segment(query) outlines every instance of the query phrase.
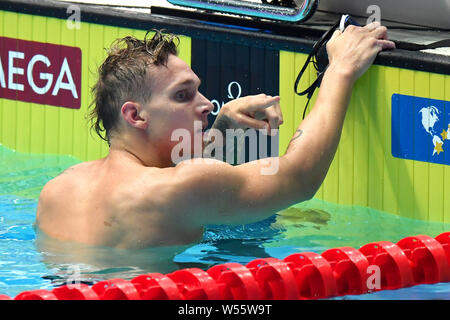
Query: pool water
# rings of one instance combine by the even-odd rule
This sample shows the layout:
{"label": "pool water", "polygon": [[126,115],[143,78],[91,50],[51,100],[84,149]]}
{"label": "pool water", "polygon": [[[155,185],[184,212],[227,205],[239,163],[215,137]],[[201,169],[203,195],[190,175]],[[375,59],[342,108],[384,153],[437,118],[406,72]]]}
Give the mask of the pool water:
{"label": "pool water", "polygon": [[[385,240],[394,242],[411,235],[425,234],[434,237],[443,232],[450,230],[450,224],[418,221],[366,208],[337,205],[315,199],[296,205],[257,223],[237,226],[211,225],[207,227],[202,240],[194,244],[183,246],[128,250],[90,246],[67,242],[56,241],[41,234],[33,227],[38,196],[44,184],[66,168],[81,161],[67,156],[34,155],[15,152],[0,145],[0,293],[13,297],[23,291],[41,288],[48,289],[76,280],[89,284],[109,278],[118,278],[130,279],[143,273],[154,272],[168,273],[181,268],[198,267],[205,270],[216,264],[231,262],[245,264],[257,258],[272,257],[282,259],[291,254],[308,251],[320,253],[328,249],[343,246],[358,248],[367,243]],[[363,295],[339,297],[332,299],[450,299],[450,282],[430,285],[422,285],[396,290],[389,290]]]}

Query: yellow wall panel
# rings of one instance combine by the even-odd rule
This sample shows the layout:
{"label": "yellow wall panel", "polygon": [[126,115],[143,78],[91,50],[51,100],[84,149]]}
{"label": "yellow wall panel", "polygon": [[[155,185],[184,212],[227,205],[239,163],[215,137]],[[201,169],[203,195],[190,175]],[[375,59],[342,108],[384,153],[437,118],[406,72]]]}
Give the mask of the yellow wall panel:
{"label": "yellow wall panel", "polygon": [[[44,153],[49,154],[59,154],[59,127],[61,126],[60,119],[60,111],[62,108],[51,106],[45,108],[45,115],[46,123],[45,127],[44,144]],[[51,43],[58,44],[62,44],[61,33],[61,22],[59,19],[55,19],[47,18],[46,29],[46,42]]]}
{"label": "yellow wall panel", "polygon": [[[4,118],[3,114],[5,109],[6,109],[6,104],[10,101],[5,99],[0,99],[0,143],[4,143],[4,139],[3,126]],[[6,12],[2,11],[0,11],[0,35],[4,35],[5,33],[5,18]]]}
{"label": "yellow wall panel", "polygon": [[[0,143],[4,142],[3,141],[3,132],[2,128],[3,124],[3,116],[4,104],[6,104],[6,100],[4,99],[0,99]],[[0,10],[0,35],[2,35],[5,33],[4,28],[4,18],[5,12]]]}
{"label": "yellow wall panel", "polygon": [[[29,152],[34,153],[44,153],[45,130],[46,126],[45,106],[37,104],[32,103],[30,108],[31,118],[32,119],[30,127],[31,132],[30,143],[30,148]],[[47,19],[43,17],[37,16],[32,16],[31,23],[31,34],[30,38],[27,37],[23,39],[30,40],[41,42],[45,42],[47,41],[45,32],[42,32],[42,30],[47,30]]]}
{"label": "yellow wall panel", "polygon": [[[78,110],[76,111],[66,108],[59,108],[59,117],[60,124],[58,130],[58,149],[60,154],[73,154],[73,137],[75,134],[74,121],[74,117],[75,113],[82,113]],[[77,46],[75,40],[76,33],[76,29],[70,29],[65,25],[61,25],[59,22],[59,27],[61,30],[60,36],[64,41],[65,45],[75,47]]]}
{"label": "yellow wall panel", "polygon": [[[430,164],[425,162],[418,161],[414,161],[414,196],[416,200],[416,204],[414,208],[414,218],[422,220],[426,220],[428,217],[428,203],[429,181],[429,177],[428,173]],[[421,71],[414,71],[414,95],[420,97],[430,97],[429,84],[429,73],[419,72]]]}
{"label": "yellow wall panel", "polygon": [[292,85],[295,80],[295,76],[292,66],[294,64],[295,54],[291,52],[281,51],[280,54],[280,66],[279,70],[280,86],[280,105],[283,115],[283,123],[280,127],[279,145],[280,155],[284,154],[295,130],[294,126],[295,118],[293,104],[294,106],[294,95],[292,95],[293,86]]}
{"label": "yellow wall panel", "polygon": [[[31,107],[31,103],[20,103],[16,102],[18,115],[16,118],[16,136],[17,140],[16,143],[23,146],[24,151],[30,152],[30,146],[31,124],[31,113],[30,115]],[[31,37],[32,28],[32,23],[31,19],[27,18],[26,16],[20,15],[17,20],[17,33],[22,36]]]}
{"label": "yellow wall panel", "polygon": [[354,205],[368,206],[368,157],[370,148],[369,147],[369,109],[368,102],[369,97],[368,92],[365,88],[371,88],[370,70],[360,78],[355,85],[350,104],[349,111],[354,113],[354,152],[353,157],[354,165],[352,177],[354,186],[353,193]]}
{"label": "yellow wall panel", "polygon": [[385,94],[384,79],[383,75],[384,71],[384,67],[380,66],[374,66],[369,69],[368,77],[370,78],[371,84],[368,90],[367,104],[368,112],[368,167],[368,206],[375,209],[382,210],[383,206],[383,181],[384,163],[383,158],[384,150],[384,144],[383,135],[385,131],[384,112],[389,109],[391,103],[385,104],[384,98]]}
{"label": "yellow wall panel", "polygon": [[[414,165],[413,161],[405,160],[400,160],[399,171],[399,183],[398,187],[399,205],[399,214],[406,217],[414,218],[414,212],[416,205],[416,201],[414,197]],[[407,95],[414,95],[414,79],[411,75],[411,71],[402,69],[400,71],[400,88],[399,93]]]}
{"label": "yellow wall panel", "polygon": [[[342,131],[340,143],[339,148],[339,153],[334,157],[338,157],[339,164],[338,169],[340,173],[351,173],[353,177],[354,167],[354,154],[355,150],[354,145],[354,132],[355,112],[348,112],[344,121],[344,126],[345,130]],[[351,205],[353,204],[354,188],[354,183],[353,179],[346,179],[345,183],[341,183],[339,180],[339,186],[338,203]]]}
{"label": "yellow wall panel", "polygon": [[[2,111],[2,121],[1,125],[2,137],[2,143],[15,149],[17,140],[16,135],[17,110],[19,102],[11,100],[4,100]],[[17,38],[18,15],[14,13],[4,12],[2,21],[4,36],[12,38]]]}
{"label": "yellow wall panel", "polygon": [[399,69],[396,68],[384,67],[384,73],[380,80],[383,81],[385,89],[381,102],[384,106],[384,112],[382,121],[384,126],[383,133],[383,145],[384,149],[382,153],[383,159],[383,210],[387,212],[398,213],[399,203],[399,199],[398,195],[399,189],[399,167],[401,160],[393,157],[391,151],[391,135],[390,133],[392,129],[391,116],[391,97],[393,93],[398,93],[400,85],[399,74]]}
{"label": "yellow wall panel", "polygon": [[[450,181],[450,166],[444,166],[444,171],[443,180],[447,183],[444,183],[444,188],[441,193],[444,195],[448,195],[443,197],[444,202],[443,207],[443,213],[442,215],[445,222],[450,222],[450,196],[448,196],[450,193],[450,187],[448,181]],[[450,76],[445,76],[445,99],[446,101],[450,101]],[[450,110],[446,110],[446,112],[450,112]],[[436,214],[437,216],[437,213],[433,213]]]}
{"label": "yellow wall panel", "polygon": [[[88,88],[92,88],[95,84],[97,79],[96,78],[97,70],[103,61],[106,54],[104,51],[104,49],[109,47],[109,45],[113,40],[117,38],[117,31],[113,34],[108,34],[106,29],[107,27],[102,25],[90,24],[87,33],[87,38],[89,39],[88,48],[89,48],[88,59],[86,62],[89,66],[88,69],[91,75],[86,79]],[[104,156],[100,154],[100,146],[96,140],[92,139],[87,139],[87,159],[97,159]]]}
{"label": "yellow wall panel", "polygon": [[[427,219],[434,221],[443,221],[444,199],[441,194],[446,194],[444,188],[445,184],[444,177],[444,170],[445,166],[431,163],[429,164],[428,199],[428,215]],[[429,96],[435,98],[433,99],[445,100],[445,78],[443,75],[433,74],[429,74]]]}

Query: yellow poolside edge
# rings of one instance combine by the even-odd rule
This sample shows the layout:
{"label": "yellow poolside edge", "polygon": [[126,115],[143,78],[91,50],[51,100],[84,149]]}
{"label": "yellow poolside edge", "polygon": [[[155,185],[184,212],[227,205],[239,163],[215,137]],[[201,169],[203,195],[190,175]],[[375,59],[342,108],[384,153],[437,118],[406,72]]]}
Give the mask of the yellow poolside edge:
{"label": "yellow poolside edge", "polygon": [[[338,204],[363,206],[417,219],[450,223],[450,197],[444,197],[450,190],[445,181],[450,175],[450,166],[396,158],[391,155],[391,97],[395,93],[450,101],[450,76],[384,66],[374,65],[356,84],[342,134],[341,142],[325,181],[316,195],[319,199]],[[146,31],[81,22],[79,30],[67,28],[66,20],[4,11],[0,11],[0,36],[80,48],[82,53],[81,109],[71,109],[6,99],[0,99],[0,143],[9,148],[22,152],[45,154],[59,154],[70,155],[82,160],[91,160],[107,155],[108,146],[89,130],[86,115],[91,99],[90,89],[95,81],[95,71],[105,56],[105,50],[116,38],[131,34],[142,38]],[[301,120],[306,98],[295,95],[293,85],[298,72],[306,59],[306,54],[280,51],[280,94],[285,123],[280,127],[280,153],[283,154],[292,135]],[[180,35],[179,55],[189,64],[191,60],[191,38]],[[315,78],[315,71],[311,68],[299,85],[306,86]],[[311,109],[317,95],[317,91],[310,104]]]}

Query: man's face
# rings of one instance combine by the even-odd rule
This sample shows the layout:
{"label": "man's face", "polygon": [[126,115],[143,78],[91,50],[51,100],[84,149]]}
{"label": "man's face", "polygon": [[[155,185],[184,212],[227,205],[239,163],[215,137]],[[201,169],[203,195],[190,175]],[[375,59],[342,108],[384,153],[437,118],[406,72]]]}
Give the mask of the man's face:
{"label": "man's face", "polygon": [[191,136],[191,140],[194,141],[194,134],[198,135],[202,134],[202,129],[198,129],[194,132],[194,121],[201,121],[203,130],[208,125],[207,115],[213,110],[213,106],[209,100],[199,93],[198,89],[201,83],[198,77],[184,61],[174,55],[169,55],[167,66],[150,66],[151,88],[152,93],[150,100],[143,106],[148,112],[150,120],[148,130],[148,138],[163,152],[171,151],[172,147],[178,143],[178,141],[171,141],[171,137],[174,130],[181,129],[186,129]]}

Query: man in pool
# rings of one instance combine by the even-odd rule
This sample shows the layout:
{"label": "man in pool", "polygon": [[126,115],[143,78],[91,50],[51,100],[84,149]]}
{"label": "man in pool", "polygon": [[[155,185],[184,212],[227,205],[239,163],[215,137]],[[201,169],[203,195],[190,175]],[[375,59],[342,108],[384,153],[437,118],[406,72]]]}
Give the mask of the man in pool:
{"label": "man in pool", "polygon": [[[206,224],[243,224],[262,220],[291,205],[312,198],[324,179],[336,151],[354,83],[370,66],[381,50],[394,48],[395,44],[387,39],[387,29],[376,22],[363,27],[350,26],[344,32],[336,31],[326,46],[330,63],[324,76],[315,105],[296,131],[284,155],[276,158],[278,166],[274,174],[261,174],[267,165],[267,160],[257,160],[234,166],[216,159],[188,159],[175,164],[171,150],[180,142],[171,140],[174,130],[182,129],[194,136],[207,126],[207,117],[214,105],[198,91],[200,80],[187,64],[176,56],[176,46],[171,37],[157,33],[152,39],[143,41],[127,36],[110,49],[109,55],[99,69],[99,79],[94,89],[95,101],[92,113],[97,134],[103,132],[110,146],[109,153],[105,158],[75,165],[47,183],[40,194],[35,224],[45,233],[56,239],[121,248],[136,248],[185,244],[200,240]],[[216,122],[235,128],[276,129],[283,122],[278,98],[260,94],[234,100],[223,106]],[[201,121],[202,127],[195,126],[195,121]]]}

